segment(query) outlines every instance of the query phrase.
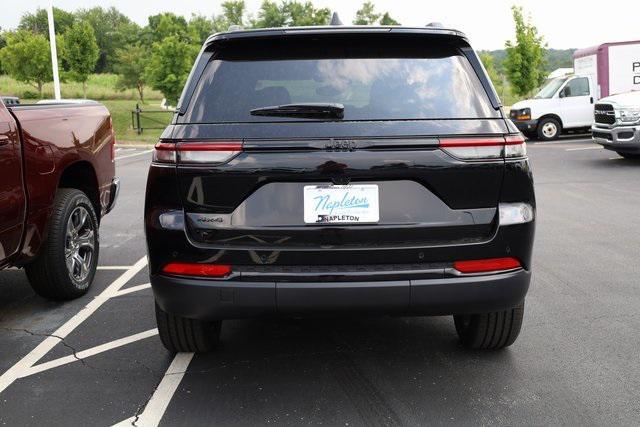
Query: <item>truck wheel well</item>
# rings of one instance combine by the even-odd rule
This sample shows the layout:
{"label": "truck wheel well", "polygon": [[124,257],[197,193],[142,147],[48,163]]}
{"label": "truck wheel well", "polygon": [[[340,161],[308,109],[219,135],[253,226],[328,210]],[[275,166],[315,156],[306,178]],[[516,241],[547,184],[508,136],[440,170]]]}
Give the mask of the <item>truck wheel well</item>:
{"label": "truck wheel well", "polygon": [[98,220],[100,220],[101,208],[98,186],[98,184],[95,172],[91,164],[85,161],[80,161],[67,166],[64,170],[61,176],[58,188],[72,188],[77,189],[85,193],[93,205]]}
{"label": "truck wheel well", "polygon": [[563,123],[561,119],[558,115],[552,114],[547,114],[542,116],[538,119],[538,123],[547,118],[552,118],[557,121],[560,124],[561,128],[564,128]]}

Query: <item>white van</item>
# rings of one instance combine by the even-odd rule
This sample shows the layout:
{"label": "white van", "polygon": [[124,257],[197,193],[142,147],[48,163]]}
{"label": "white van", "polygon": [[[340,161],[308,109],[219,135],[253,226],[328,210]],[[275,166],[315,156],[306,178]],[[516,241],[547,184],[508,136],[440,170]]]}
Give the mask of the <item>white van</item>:
{"label": "white van", "polygon": [[543,140],[549,140],[556,139],[564,130],[588,130],[593,122],[593,105],[597,98],[595,84],[591,77],[580,75],[571,75],[550,80],[536,95],[533,99],[529,99],[518,102],[513,105],[510,114],[511,119],[523,134]]}

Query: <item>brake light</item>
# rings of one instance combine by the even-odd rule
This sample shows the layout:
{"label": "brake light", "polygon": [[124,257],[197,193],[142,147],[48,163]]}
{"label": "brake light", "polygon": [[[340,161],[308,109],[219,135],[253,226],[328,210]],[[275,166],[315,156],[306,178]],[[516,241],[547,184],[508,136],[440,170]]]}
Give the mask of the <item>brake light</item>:
{"label": "brake light", "polygon": [[110,146],[111,161],[114,162],[115,160],[116,146],[115,148],[116,142],[116,138],[115,133],[112,122],[112,118],[110,116],[109,118],[109,126],[111,130],[111,148]]}
{"label": "brake light", "polygon": [[521,264],[516,258],[510,257],[506,257],[504,258],[496,258],[475,260],[457,261],[453,263],[453,267],[460,272],[465,274],[472,273],[478,273],[500,271],[510,270],[518,268],[521,268]]}
{"label": "brake light", "polygon": [[229,161],[242,151],[242,142],[216,141],[214,142],[183,142],[173,143],[161,142],[156,144],[154,152],[154,161],[169,163],[194,164],[222,164]]}
{"label": "brake light", "polygon": [[154,146],[153,159],[154,162],[169,163],[176,163],[176,144],[174,143],[159,142]]}
{"label": "brake light", "polygon": [[210,163],[220,164],[228,162],[242,151],[242,142],[189,142],[187,143],[178,143],[178,149],[179,163],[201,163],[212,164]]}
{"label": "brake light", "polygon": [[213,264],[185,263],[169,263],[163,268],[163,272],[169,274],[188,276],[209,277],[221,278],[229,275],[232,271],[231,265]]}
{"label": "brake light", "polygon": [[503,158],[514,158],[526,156],[526,148],[525,141],[521,134],[516,135],[509,135],[505,137],[496,137],[452,138],[442,138],[439,145],[442,150],[457,158],[464,160],[481,160]]}

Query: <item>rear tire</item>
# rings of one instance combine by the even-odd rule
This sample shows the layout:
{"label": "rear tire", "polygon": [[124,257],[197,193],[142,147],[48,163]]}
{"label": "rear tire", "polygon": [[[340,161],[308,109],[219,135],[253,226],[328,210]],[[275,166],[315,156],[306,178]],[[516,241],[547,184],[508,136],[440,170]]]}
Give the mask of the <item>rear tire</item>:
{"label": "rear tire", "polygon": [[635,160],[640,159],[640,154],[632,153],[617,152],[617,154],[626,159],[628,159]]}
{"label": "rear tire", "polygon": [[514,343],[520,333],[524,312],[524,302],[513,309],[497,312],[467,315],[454,315],[454,319],[456,330],[461,341],[464,346],[470,349],[500,349],[509,346]]}
{"label": "rear tire", "polygon": [[549,141],[557,139],[561,135],[562,131],[562,126],[557,120],[553,118],[548,117],[543,119],[538,123],[537,132],[538,139],[544,141]]}
{"label": "rear tire", "polygon": [[94,278],[98,263],[99,249],[98,220],[91,202],[85,194],[80,189],[58,189],[54,201],[52,213],[47,226],[47,237],[35,259],[25,267],[26,274],[33,289],[37,294],[43,297],[56,300],[70,300],[84,295],[88,290]]}
{"label": "rear tire", "polygon": [[171,352],[187,352],[204,353],[209,352],[217,347],[221,328],[221,321],[207,322],[186,318],[168,313],[163,310],[156,304],[155,308],[157,324],[161,341],[167,350]]}

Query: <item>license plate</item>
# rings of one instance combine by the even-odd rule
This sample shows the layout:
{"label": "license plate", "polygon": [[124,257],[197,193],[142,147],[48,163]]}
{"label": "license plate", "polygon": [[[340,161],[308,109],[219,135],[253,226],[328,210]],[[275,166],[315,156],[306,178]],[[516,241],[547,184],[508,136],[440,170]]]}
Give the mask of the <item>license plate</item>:
{"label": "license plate", "polygon": [[379,208],[378,185],[321,185],[317,186],[304,186],[304,222],[308,224],[358,223],[374,223],[379,221]]}

